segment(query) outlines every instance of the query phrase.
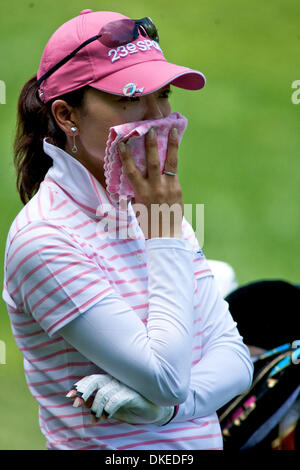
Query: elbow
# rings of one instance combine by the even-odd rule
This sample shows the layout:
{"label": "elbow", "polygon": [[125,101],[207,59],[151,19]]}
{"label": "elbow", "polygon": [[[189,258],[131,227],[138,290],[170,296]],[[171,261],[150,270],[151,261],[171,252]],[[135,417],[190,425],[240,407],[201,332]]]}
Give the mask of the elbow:
{"label": "elbow", "polygon": [[253,363],[249,357],[249,359],[246,363],[246,365],[244,361],[244,369],[246,369],[246,371],[244,374],[244,381],[241,381],[241,386],[242,390],[241,393],[243,393],[245,392],[251,387],[253,379],[254,368]]}
{"label": "elbow", "polygon": [[[254,368],[253,363],[250,356],[248,347],[241,341],[239,343],[229,344],[224,345],[228,352],[225,353],[225,347],[222,352],[227,357],[230,364],[231,374],[228,370],[228,377],[232,376],[237,391],[236,394],[239,395],[244,393],[251,387],[253,379]],[[229,345],[231,347],[228,349]]]}
{"label": "elbow", "polygon": [[238,395],[245,393],[252,385],[254,368],[253,363],[249,355],[245,354],[241,355],[235,350],[237,362],[236,364],[238,372],[239,370],[238,376],[238,380],[236,380],[237,394]]}
{"label": "elbow", "polygon": [[252,384],[254,371],[254,367],[253,362],[250,355],[248,347],[245,346],[243,352],[237,351],[237,355],[239,356],[242,363],[244,372],[243,376],[243,380],[241,380],[241,386],[243,389],[241,393],[245,392],[249,389]]}

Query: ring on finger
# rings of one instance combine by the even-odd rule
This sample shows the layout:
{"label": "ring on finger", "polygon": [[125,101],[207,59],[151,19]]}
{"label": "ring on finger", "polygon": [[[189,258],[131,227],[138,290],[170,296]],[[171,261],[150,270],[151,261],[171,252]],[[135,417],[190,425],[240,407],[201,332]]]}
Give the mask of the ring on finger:
{"label": "ring on finger", "polygon": [[176,176],[176,173],[167,171],[164,170],[163,173],[170,176]]}

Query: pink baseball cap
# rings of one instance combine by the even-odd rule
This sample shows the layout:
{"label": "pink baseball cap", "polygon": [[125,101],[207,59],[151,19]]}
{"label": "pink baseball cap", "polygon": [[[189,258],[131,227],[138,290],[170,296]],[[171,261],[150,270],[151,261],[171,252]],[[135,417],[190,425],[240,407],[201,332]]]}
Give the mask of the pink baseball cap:
{"label": "pink baseball cap", "polygon": [[136,94],[149,94],[169,84],[185,89],[196,90],[201,89],[205,84],[205,77],[201,72],[170,63],[165,58],[157,41],[150,38],[139,29],[137,38],[121,46],[109,47],[98,40],[94,40],[80,49],[79,51],[47,77],[43,77],[53,67],[86,41],[99,34],[100,30],[109,23],[130,18],[115,12],[83,10],[80,15],[66,22],[56,30],[47,43],[43,53],[37,75],[40,99],[45,103],[54,98],[80,88],[87,85],[108,93],[124,96],[132,96]]}

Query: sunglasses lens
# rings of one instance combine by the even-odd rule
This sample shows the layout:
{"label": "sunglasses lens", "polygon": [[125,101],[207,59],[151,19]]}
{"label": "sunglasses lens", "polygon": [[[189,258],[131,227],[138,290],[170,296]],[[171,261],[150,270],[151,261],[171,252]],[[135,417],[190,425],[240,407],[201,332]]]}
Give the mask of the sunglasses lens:
{"label": "sunglasses lens", "polygon": [[98,40],[103,44],[108,47],[117,47],[130,42],[135,39],[134,38],[135,21],[127,19],[111,22],[105,25],[101,30],[99,34],[102,36]]}
{"label": "sunglasses lens", "polygon": [[117,47],[125,44],[135,40],[138,36],[140,32],[145,38],[148,34],[149,37],[157,42],[159,42],[158,32],[151,18],[147,17],[140,20],[127,19],[116,21],[110,22],[104,26],[99,33],[99,41],[104,45],[108,47]]}

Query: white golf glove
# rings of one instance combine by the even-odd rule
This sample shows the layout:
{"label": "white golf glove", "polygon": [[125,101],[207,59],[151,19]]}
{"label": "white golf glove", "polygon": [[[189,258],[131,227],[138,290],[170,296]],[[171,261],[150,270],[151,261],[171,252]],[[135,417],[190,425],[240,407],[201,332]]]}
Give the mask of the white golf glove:
{"label": "white golf glove", "polygon": [[97,418],[100,418],[104,410],[108,414],[108,418],[112,418],[133,424],[155,424],[159,426],[167,423],[172,417],[174,413],[174,406],[159,406],[154,404],[129,387],[121,383],[110,375],[98,374],[85,377],[74,384],[74,388],[79,396],[85,401],[97,390],[91,409]]}

